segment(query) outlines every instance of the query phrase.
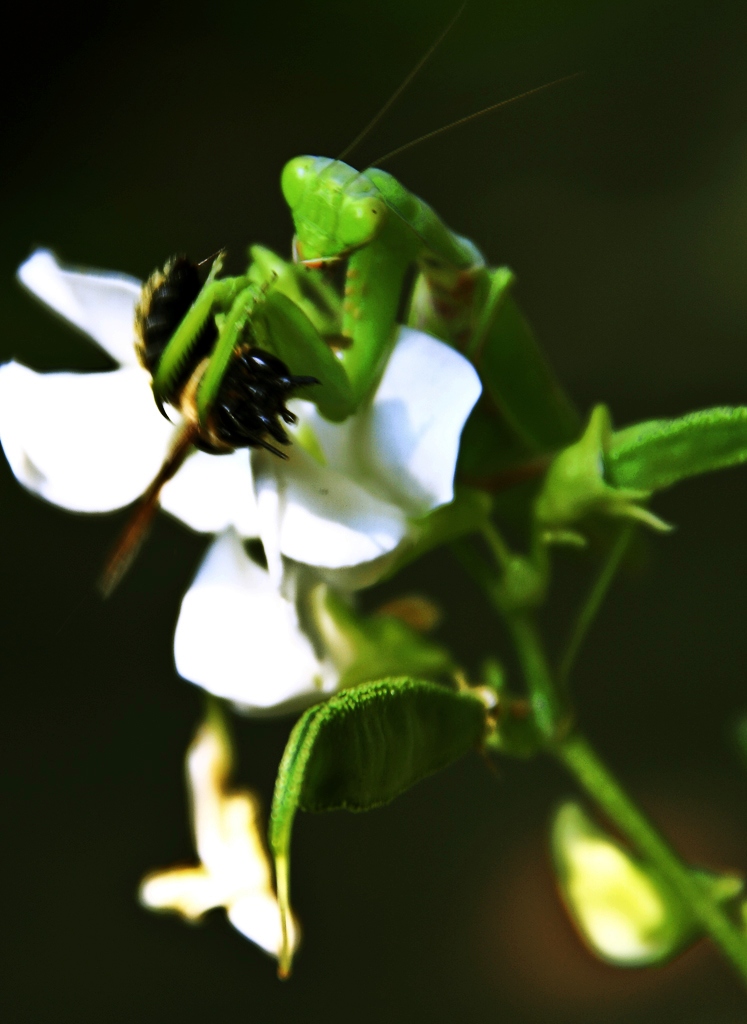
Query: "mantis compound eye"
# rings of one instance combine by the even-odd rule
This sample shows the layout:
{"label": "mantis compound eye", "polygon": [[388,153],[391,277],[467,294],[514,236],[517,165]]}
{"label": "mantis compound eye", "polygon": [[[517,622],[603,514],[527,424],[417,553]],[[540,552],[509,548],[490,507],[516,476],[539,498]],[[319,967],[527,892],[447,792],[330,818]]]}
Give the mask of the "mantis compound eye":
{"label": "mantis compound eye", "polygon": [[386,206],[382,201],[376,198],[369,197],[365,198],[352,198],[343,205],[340,211],[338,230],[341,243],[346,248],[357,248],[371,241],[383,226],[386,214]]}
{"label": "mantis compound eye", "polygon": [[318,161],[314,156],[301,156],[291,160],[285,165],[281,177],[281,187],[283,195],[290,209],[294,210],[300,203],[304,194],[308,188],[309,182],[317,176],[316,168]]}

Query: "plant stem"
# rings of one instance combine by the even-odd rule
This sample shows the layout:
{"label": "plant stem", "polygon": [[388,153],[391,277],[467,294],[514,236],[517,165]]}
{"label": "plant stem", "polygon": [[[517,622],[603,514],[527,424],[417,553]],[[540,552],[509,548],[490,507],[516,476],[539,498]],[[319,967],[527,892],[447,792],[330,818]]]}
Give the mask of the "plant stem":
{"label": "plant stem", "polygon": [[[452,542],[452,550],[466,570],[483,590],[493,606],[506,623],[512,635],[528,690],[537,726],[546,739],[554,738],[563,716],[563,703],[556,688],[533,615],[530,610],[508,610],[502,602],[501,583],[491,568],[467,540]],[[484,535],[500,567],[505,568],[512,556],[497,530],[491,527],[484,530]]]}
{"label": "plant stem", "polygon": [[563,710],[558,691],[554,683],[537,628],[532,615],[528,611],[505,614],[506,621],[512,634],[526,683],[537,726],[544,737],[549,740],[554,739],[563,716]]}
{"label": "plant stem", "polygon": [[[698,877],[676,854],[621,787],[585,739],[576,732],[562,736],[563,710],[555,681],[549,668],[535,622],[530,611],[509,611],[501,603],[501,583],[473,546],[465,541],[452,543],[452,548],[463,565],[485,592],[491,603],[505,620],[511,631],[530,695],[536,721],[547,741],[547,749],[555,755],[626,838],[665,878],[705,931],[718,946],[747,984],[747,937],[716,901]],[[594,586],[580,617],[574,637],[579,636],[576,650],[611,580],[628,539],[622,534]],[[497,561],[503,562],[502,542],[498,534],[498,544],[486,535]]]}
{"label": "plant stem", "polygon": [[487,522],[483,524],[481,531],[492,553],[497,564],[505,570],[511,560],[512,554],[501,534],[492,522]]}
{"label": "plant stem", "polygon": [[591,625],[601,605],[618,568],[633,533],[633,524],[626,524],[622,528],[587,597],[576,620],[569,642],[561,661],[558,673],[559,686],[565,688],[576,657]]}
{"label": "plant stem", "polygon": [[585,739],[577,733],[573,733],[555,744],[551,749],[622,833],[667,880],[712,939],[721,949],[747,983],[747,938],[731,920],[694,873],[680,859],[623,790]]}

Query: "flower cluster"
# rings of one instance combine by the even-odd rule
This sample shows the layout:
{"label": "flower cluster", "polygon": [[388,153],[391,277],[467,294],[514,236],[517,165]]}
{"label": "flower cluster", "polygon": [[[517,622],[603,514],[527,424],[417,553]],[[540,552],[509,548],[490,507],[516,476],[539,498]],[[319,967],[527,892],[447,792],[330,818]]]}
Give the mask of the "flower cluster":
{"label": "flower cluster", "polygon": [[[459,353],[428,335],[403,327],[376,391],[366,405],[342,424],[327,423],[308,400],[291,402],[298,418],[287,462],[261,450],[216,456],[197,450],[162,489],[161,506],[195,531],[217,535],[183,603],[175,641],[176,668],[185,678],[248,709],[283,709],[294,702],[317,699],[335,687],[335,673],[298,626],[299,589],[311,573],[343,591],[353,591],[378,580],[410,545],[418,519],[454,499],[453,483],[461,430],[482,389],[476,371]],[[138,364],[134,346],[134,313],[141,289],[140,282],[126,275],[73,270],[61,266],[49,251],[38,251],[19,269],[19,279],[30,291],[109,353],[119,368],[103,373],[38,373],[14,361],[0,367],[0,441],[16,478],[27,488],[52,503],[77,512],[107,512],[134,502],[153,479],[175,440],[180,425],[161,416],[152,397],[150,375]],[[268,569],[249,560],[240,541],[261,538]]]}
{"label": "flower cluster", "polygon": [[[456,350],[421,332],[402,327],[373,397],[343,423],[328,423],[309,400],[291,401],[295,422],[287,461],[261,449],[219,455],[195,450],[160,491],[160,506],[194,531],[215,535],[181,606],[173,645],[179,675],[250,714],[282,713],[309,705],[372,671],[426,667],[450,671],[449,657],[401,623],[379,623],[370,631],[358,626],[347,595],[378,580],[409,552],[428,513],[451,502],[461,431],[482,389],[476,370]],[[14,475],[29,491],[75,513],[103,513],[132,504],[145,492],[172,450],[183,423],[179,412],[168,407],[169,419],[161,415],[153,398],[151,377],[135,357],[134,321],[142,283],[122,274],[71,269],[43,250],[32,255],[18,270],[21,284],[102,348],[117,367],[96,373],[38,373],[15,360],[0,367],[0,441]],[[275,956],[280,944],[280,923],[266,854],[258,829],[258,806],[252,794],[227,791],[232,755],[223,729],[214,714],[200,729],[186,759],[199,866],[156,873],[144,880],[140,897],[146,907],[174,910],[193,921],[212,907],[224,906],[235,928]],[[260,564],[247,553],[246,540],[260,539],[266,563]]]}

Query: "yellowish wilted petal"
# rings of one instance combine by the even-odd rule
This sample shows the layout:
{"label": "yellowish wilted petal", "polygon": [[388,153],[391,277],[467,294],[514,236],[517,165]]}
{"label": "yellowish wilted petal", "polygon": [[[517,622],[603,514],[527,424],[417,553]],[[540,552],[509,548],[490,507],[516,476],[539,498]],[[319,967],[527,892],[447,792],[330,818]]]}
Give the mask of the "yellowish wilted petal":
{"label": "yellowish wilted petal", "polygon": [[[279,907],[273,887],[270,863],[262,832],[259,802],[252,792],[228,790],[233,759],[230,743],[218,709],[214,707],[206,722],[200,727],[187,753],[186,764],[196,850],[202,863],[196,867],[170,869],[148,875],[141,884],[140,901],[150,909],[173,911],[191,921],[198,920],[208,909],[223,906],[235,928],[271,955],[278,956],[282,939]],[[294,948],[299,940],[299,928],[294,920],[292,931]]]}

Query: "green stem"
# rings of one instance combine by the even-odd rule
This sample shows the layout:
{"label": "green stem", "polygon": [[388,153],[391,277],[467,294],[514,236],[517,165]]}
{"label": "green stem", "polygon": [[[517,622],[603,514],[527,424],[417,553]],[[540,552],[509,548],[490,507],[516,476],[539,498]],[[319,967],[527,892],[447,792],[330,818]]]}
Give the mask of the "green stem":
{"label": "green stem", "polygon": [[604,599],[630,541],[633,531],[633,524],[625,524],[621,530],[605,561],[577,618],[567,647],[560,663],[558,674],[559,686],[565,688],[577,655],[589,629]]}
{"label": "green stem", "polygon": [[[585,740],[576,732],[561,737],[562,705],[533,618],[528,611],[510,612],[502,606],[500,581],[471,544],[459,540],[451,546],[459,560],[485,592],[492,604],[506,621],[512,633],[533,705],[536,721],[548,741],[548,749],[553,752],[627,839],[666,879],[707,933],[747,983],[747,938],[691,870],[685,865],[631,800]],[[612,554],[586,604],[593,610],[586,613],[587,627],[611,580],[614,570],[609,568],[623,555],[621,549],[617,557]],[[622,547],[622,536],[614,548]],[[493,550],[498,561],[500,552]]]}
{"label": "green stem", "polygon": [[714,900],[695,874],[687,867],[630,799],[584,738],[575,732],[557,743],[553,749],[556,755],[623,834],[666,879],[691,910],[704,929],[732,963],[747,983],[747,938]]}
{"label": "green stem", "polygon": [[508,546],[497,528],[491,522],[487,522],[482,525],[481,531],[492,553],[497,564],[505,570],[511,560],[512,554]]}
{"label": "green stem", "polygon": [[[556,688],[533,615],[530,611],[507,609],[504,604],[501,583],[491,568],[467,540],[459,540],[451,544],[453,552],[466,570],[483,590],[493,606],[505,621],[512,635],[528,690],[537,726],[546,739],[553,739],[564,716],[564,707]],[[484,529],[483,533],[499,565],[505,569],[512,556],[497,530],[491,526]]]}
{"label": "green stem", "polygon": [[537,628],[532,615],[526,611],[506,614],[506,620],[512,634],[526,683],[537,727],[546,739],[551,740],[555,737],[563,717],[563,708],[558,691],[554,683]]}

